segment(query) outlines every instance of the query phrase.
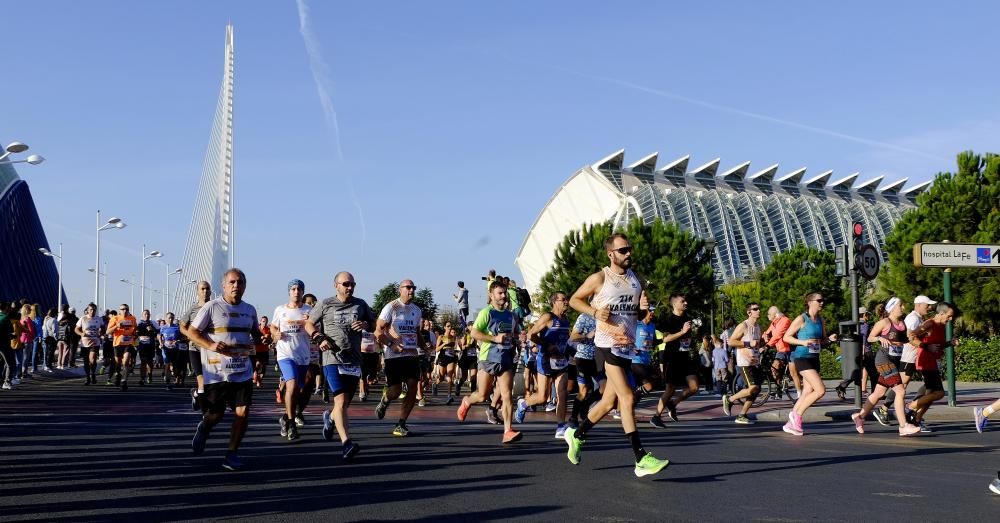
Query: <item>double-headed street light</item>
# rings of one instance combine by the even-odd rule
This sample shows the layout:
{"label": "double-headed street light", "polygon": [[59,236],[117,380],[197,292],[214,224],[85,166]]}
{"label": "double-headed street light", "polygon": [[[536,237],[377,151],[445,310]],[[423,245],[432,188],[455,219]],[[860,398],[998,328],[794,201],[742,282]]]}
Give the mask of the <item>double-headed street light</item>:
{"label": "double-headed street light", "polygon": [[[95,267],[100,267],[100,233],[105,230],[114,229],[122,229],[126,226],[125,222],[119,218],[115,217],[110,218],[105,224],[101,225],[100,212],[98,209],[97,214],[96,245],[96,260]],[[100,276],[95,268],[95,289],[94,300],[95,305],[100,302]]]}
{"label": "double-headed street light", "polygon": [[57,317],[61,313],[62,303],[61,299],[62,295],[62,275],[63,267],[62,244],[60,241],[59,246],[59,255],[52,253],[48,248],[40,248],[38,249],[40,253],[46,256],[57,258],[59,260],[58,267],[57,303]]}
{"label": "double-headed street light", "polygon": [[26,144],[19,142],[12,142],[6,146],[2,154],[0,154],[0,164],[28,163],[32,165],[37,165],[41,163],[46,159],[39,155],[31,155],[23,160],[10,160],[6,159],[12,154],[22,153],[30,148]]}
{"label": "double-headed street light", "polygon": [[[107,295],[107,282],[108,278],[107,267],[107,262],[104,262],[104,268],[103,272],[99,272],[98,276],[103,277],[104,281],[102,292],[102,302],[100,305],[102,311],[107,311],[106,303]],[[95,268],[88,268],[87,270],[90,272],[95,272]],[[95,307],[100,304],[95,303]]]}
{"label": "double-headed street light", "polygon": [[140,309],[145,308],[144,294],[145,286],[145,261],[151,258],[162,257],[162,253],[156,250],[152,251],[147,254],[145,250],[145,243],[142,246],[141,272],[140,291]]}
{"label": "double-headed street light", "polygon": [[169,312],[170,302],[169,298],[170,298],[169,290],[170,286],[170,277],[176,275],[182,274],[183,270],[182,268],[178,268],[173,271],[170,270],[169,264],[166,264],[166,277],[164,291],[164,299],[162,309],[163,318],[165,318],[167,312]]}
{"label": "double-headed street light", "polygon": [[134,304],[134,291],[137,283],[127,279],[123,278],[118,281],[126,284],[130,286],[130,297],[129,306],[130,310],[134,313],[135,309]]}

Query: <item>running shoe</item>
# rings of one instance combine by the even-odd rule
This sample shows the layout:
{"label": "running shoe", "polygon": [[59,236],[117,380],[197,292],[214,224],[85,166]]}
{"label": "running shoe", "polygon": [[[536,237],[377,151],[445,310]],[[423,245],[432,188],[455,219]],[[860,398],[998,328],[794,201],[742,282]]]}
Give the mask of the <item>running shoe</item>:
{"label": "running shoe", "polygon": [[899,436],[909,436],[920,432],[920,427],[911,424],[907,424],[899,428]]}
{"label": "running shoe", "polygon": [[502,424],[500,417],[496,409],[491,406],[487,406],[486,411],[486,419],[489,424],[498,425]]}
{"label": "running shoe", "polygon": [[114,380],[109,376],[106,382],[106,386],[113,386],[114,384]]}
{"label": "running shoe", "polygon": [[84,384],[85,385],[91,385],[91,379],[88,375]]}
{"label": "running shoe", "polygon": [[388,407],[388,403],[387,398],[383,395],[379,403],[375,409],[375,413],[378,419],[382,420],[385,416]]}
{"label": "running shoe", "polygon": [[582,440],[576,438],[577,427],[570,427],[564,433],[564,439],[568,446],[567,457],[570,462],[577,466],[580,462],[581,449],[583,444]]}
{"label": "running shoe", "polygon": [[299,435],[298,430],[295,424],[294,420],[289,420],[286,422],[287,428],[286,427],[287,437],[287,441],[293,441],[299,439]]}
{"label": "running shoe", "polygon": [[919,428],[921,433],[932,433],[933,431],[922,419],[919,424]]}
{"label": "running shoe", "polygon": [[559,423],[555,432],[555,439],[563,439],[566,431],[568,427],[568,423]]}
{"label": "running shoe", "polygon": [[352,441],[348,440],[343,448],[342,455],[343,460],[347,461],[351,459],[360,452],[361,448],[360,446]]}
{"label": "running shoe", "polygon": [[324,386],[322,389],[322,401],[327,404],[330,402],[330,392],[328,387]]}
{"label": "running shoe", "polygon": [[793,424],[796,430],[801,433],[804,432],[802,424],[803,420],[800,414],[793,410],[789,413],[789,417]]}
{"label": "running shoe", "polygon": [[672,421],[677,422],[678,420],[677,414],[676,407],[672,402],[668,402],[666,406],[667,408],[667,412],[669,417]]}
{"label": "running shoe", "polygon": [[795,428],[793,422],[789,421],[783,427],[783,431],[790,434],[798,436],[802,436],[803,432]]}
{"label": "running shoe", "polygon": [[872,414],[881,426],[890,426],[890,421],[888,415],[889,413],[888,408],[883,405],[881,405],[872,410]]}
{"label": "running shoe", "polygon": [[435,382],[432,386],[432,394],[433,396],[437,396],[438,392],[438,384],[436,383]]}
{"label": "running shoe", "polygon": [[915,415],[916,416],[915,412],[909,409],[907,409],[905,413],[905,418],[908,423],[913,424],[917,424]]}
{"label": "running shoe", "polygon": [[547,403],[545,406],[545,411],[547,412],[551,412],[555,411],[557,407],[555,403]]}
{"label": "running shoe", "polygon": [[191,399],[191,405],[193,411],[198,411],[200,406],[200,401],[197,389],[192,388],[190,391]]}
{"label": "running shoe", "polygon": [[222,466],[226,469],[232,471],[237,471],[241,469],[244,465],[240,459],[235,451],[228,451],[223,462]]}
{"label": "running shoe", "polygon": [[[864,419],[859,411],[856,413],[852,414],[851,418],[854,423],[856,429],[859,434],[865,434],[864,425]],[[902,427],[899,432],[902,434]]]}
{"label": "running shoe", "polygon": [[452,405],[454,401],[454,397],[451,395],[449,395],[447,401],[446,400],[446,405]]}
{"label": "running shoe", "polygon": [[200,421],[196,428],[196,432],[191,443],[193,454],[197,456],[201,455],[204,451],[207,441],[209,435],[209,431],[204,421]]}
{"label": "running shoe", "polygon": [[974,407],[973,412],[974,422],[977,432],[981,433],[985,427],[987,423],[987,418],[983,414],[983,407]]}
{"label": "running shoe", "polygon": [[837,395],[839,399],[846,401],[847,400],[846,393],[846,388],[842,387],[838,385],[835,389]]}
{"label": "running shoe", "polygon": [[298,413],[294,418],[295,425],[300,428],[305,426],[307,424],[306,423],[301,413]]}
{"label": "running shoe", "polygon": [[408,428],[404,425],[397,423],[392,432],[394,436],[401,437],[406,437],[409,433]]}
{"label": "running shoe", "polygon": [[327,441],[332,441],[333,439],[335,427],[333,420],[331,418],[331,410],[327,410],[323,412],[323,419],[324,421],[322,430],[322,434],[323,438]]}
{"label": "running shoe", "polygon": [[751,425],[755,423],[755,422],[746,416],[741,414],[735,418],[734,422],[737,424],[747,425]]}
{"label": "running shoe", "polygon": [[420,398],[422,399],[419,399],[418,404],[419,407],[425,407],[426,405],[425,399],[424,398]]}
{"label": "running shoe", "polygon": [[513,443],[519,441],[522,437],[522,433],[518,431],[513,430],[509,430],[504,433],[502,440],[502,444],[508,444]]}
{"label": "running shoe", "polygon": [[723,411],[726,416],[731,416],[731,402],[730,398],[728,394],[722,396],[722,407]]}
{"label": "running shoe", "polygon": [[517,407],[514,416],[514,422],[519,424],[523,423],[527,410],[528,405],[524,398],[519,398],[517,403]]}
{"label": "running shoe", "polygon": [[120,389],[121,392],[127,392],[129,386],[127,380],[125,380],[121,382]]}
{"label": "running shoe", "polygon": [[285,414],[282,414],[279,418],[278,422],[280,429],[280,436],[284,438],[288,436],[287,422],[287,418]]}
{"label": "running shoe", "polygon": [[366,402],[367,398],[367,395],[363,394],[359,395],[359,401],[362,402]]}
{"label": "running shoe", "polygon": [[659,415],[654,415],[650,417],[650,424],[656,428],[665,429],[666,426],[662,419]]}
{"label": "running shoe", "polygon": [[636,463],[634,471],[637,477],[641,477],[657,473],[671,464],[668,459],[661,460],[654,457],[651,453],[647,453],[640,461]]}
{"label": "running shoe", "polygon": [[144,379],[140,379],[139,385],[140,387],[144,387],[146,383]]}
{"label": "running shoe", "polygon": [[614,419],[619,420],[621,419],[621,415],[619,410],[617,409],[613,409],[609,412],[613,418]]}
{"label": "running shoe", "polygon": [[989,485],[989,490],[995,494],[1000,495],[1000,473],[998,473],[998,478],[993,480]]}
{"label": "running shoe", "polygon": [[12,390],[12,384],[9,382],[4,382],[2,386],[0,389],[5,390]]}
{"label": "running shoe", "polygon": [[[457,410],[456,414],[458,421],[463,422],[466,418],[469,410],[471,406],[467,398],[463,398]],[[491,409],[487,409],[488,411]]]}

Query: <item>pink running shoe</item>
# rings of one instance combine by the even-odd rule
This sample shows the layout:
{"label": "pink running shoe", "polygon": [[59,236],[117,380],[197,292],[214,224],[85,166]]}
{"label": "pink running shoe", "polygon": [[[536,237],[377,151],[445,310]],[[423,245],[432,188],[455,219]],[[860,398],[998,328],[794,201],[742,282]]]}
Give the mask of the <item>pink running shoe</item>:
{"label": "pink running shoe", "polygon": [[860,412],[858,413],[854,413],[851,417],[855,425],[856,430],[860,434],[865,434],[864,427],[864,420]]}

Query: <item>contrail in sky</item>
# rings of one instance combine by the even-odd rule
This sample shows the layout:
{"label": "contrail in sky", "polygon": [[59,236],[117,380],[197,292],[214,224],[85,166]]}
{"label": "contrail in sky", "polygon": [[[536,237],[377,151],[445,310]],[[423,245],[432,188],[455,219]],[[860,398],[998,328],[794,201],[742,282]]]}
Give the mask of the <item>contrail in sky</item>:
{"label": "contrail in sky", "polygon": [[577,76],[593,80],[615,84],[628,88],[702,107],[716,111],[729,113],[820,134],[875,147],[892,150],[936,160],[949,160],[928,153],[894,144],[851,135],[836,131],[779,118],[692,98],[662,90],[633,83],[625,80],[582,73],[561,67],[555,66],[558,70]]}
{"label": "contrail in sky", "polygon": [[[344,159],[337,114],[330,95],[332,88],[330,69],[324,57],[311,28],[310,19],[310,9],[305,0],[296,0],[299,18],[299,30],[304,41],[310,64],[310,68],[316,85],[317,91],[324,114],[333,134],[338,159],[343,167]],[[355,191],[351,177],[345,173],[344,178],[346,182],[349,194],[358,213],[361,229],[361,247],[363,251],[366,238],[366,228],[364,216],[360,201]]]}

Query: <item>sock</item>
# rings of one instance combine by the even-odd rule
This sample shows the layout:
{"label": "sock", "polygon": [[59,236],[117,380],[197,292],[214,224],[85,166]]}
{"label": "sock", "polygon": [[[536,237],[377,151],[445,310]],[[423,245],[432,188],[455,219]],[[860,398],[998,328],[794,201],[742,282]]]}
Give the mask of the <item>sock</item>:
{"label": "sock", "polygon": [[585,417],[584,421],[580,425],[575,434],[576,439],[583,441],[586,437],[587,432],[594,426],[594,423],[589,420],[589,417]]}
{"label": "sock", "polygon": [[642,446],[637,430],[632,432],[625,435],[629,441],[631,446],[634,453],[636,464],[646,455],[646,452]]}
{"label": "sock", "polygon": [[982,412],[983,416],[988,418],[989,416],[995,412],[992,406],[988,406],[984,408]]}
{"label": "sock", "polygon": [[351,444],[352,440],[349,438],[342,442],[342,446],[345,448],[349,446]]}
{"label": "sock", "polygon": [[581,407],[583,401],[578,398],[573,401],[571,413],[571,421],[575,424],[579,424],[579,415]]}
{"label": "sock", "polygon": [[406,420],[404,419],[399,419],[399,421],[397,425],[401,427],[405,427],[406,425]]}

